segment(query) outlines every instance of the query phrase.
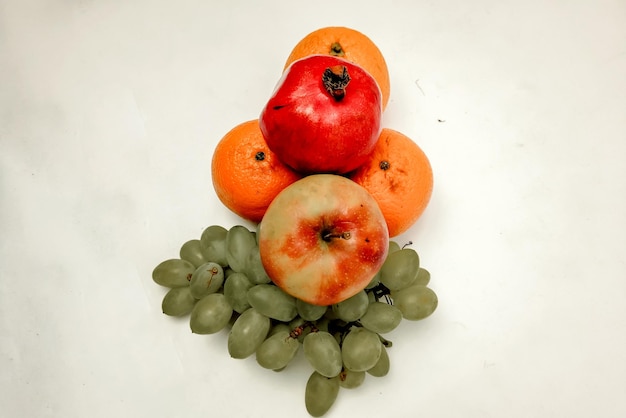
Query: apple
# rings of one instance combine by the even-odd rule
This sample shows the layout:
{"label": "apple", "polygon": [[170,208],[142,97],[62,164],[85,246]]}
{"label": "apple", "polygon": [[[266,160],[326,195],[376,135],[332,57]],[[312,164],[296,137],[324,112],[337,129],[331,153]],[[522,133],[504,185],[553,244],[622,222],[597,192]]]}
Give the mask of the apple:
{"label": "apple", "polygon": [[381,132],[382,98],[377,82],[367,71],[357,65],[338,57],[323,55],[312,55],[293,62],[284,72],[271,97],[262,111],[259,120],[261,130],[268,146],[284,164],[301,173],[330,173],[341,174],[349,172],[363,164],[373,149]]}
{"label": "apple", "polygon": [[365,288],[380,269],[388,252],[389,235],[385,219],[375,200],[362,186],[342,176],[331,174],[315,174],[300,179],[283,189],[270,204],[258,228],[259,249],[262,264],[271,280],[288,294],[311,304],[323,306],[338,303],[356,294]]}

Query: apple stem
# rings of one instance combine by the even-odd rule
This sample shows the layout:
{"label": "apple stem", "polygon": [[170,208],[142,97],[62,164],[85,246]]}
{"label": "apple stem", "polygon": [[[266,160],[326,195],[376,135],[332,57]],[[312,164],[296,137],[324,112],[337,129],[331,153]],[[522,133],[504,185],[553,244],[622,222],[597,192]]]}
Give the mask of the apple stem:
{"label": "apple stem", "polygon": [[351,233],[349,232],[344,232],[340,234],[334,234],[331,232],[327,232],[322,235],[322,239],[327,242],[330,242],[332,239],[337,238],[346,239],[346,240],[351,238]]}
{"label": "apple stem", "polygon": [[341,101],[345,96],[346,92],[346,88],[351,79],[348,73],[347,67],[343,65],[337,65],[335,66],[326,68],[322,76],[322,80],[324,87],[331,96],[337,101]]}

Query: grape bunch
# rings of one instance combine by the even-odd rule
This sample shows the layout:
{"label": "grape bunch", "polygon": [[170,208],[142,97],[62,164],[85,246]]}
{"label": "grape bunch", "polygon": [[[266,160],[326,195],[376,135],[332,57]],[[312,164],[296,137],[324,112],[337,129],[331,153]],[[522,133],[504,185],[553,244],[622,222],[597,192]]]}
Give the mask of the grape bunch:
{"label": "grape bunch", "polygon": [[389,253],[382,267],[366,288],[350,298],[331,306],[313,305],[291,296],[272,283],[261,262],[256,232],[240,225],[228,229],[215,225],[206,228],[200,238],[186,241],[180,249],[179,257],[163,261],[153,270],[152,279],[158,284],[169,288],[162,301],[162,312],[171,316],[189,316],[190,331],[197,334],[213,334],[229,328],[227,348],[231,358],[242,359],[255,355],[257,363],[263,368],[278,371],[287,367],[301,348],[312,370],[305,387],[305,406],[310,415],[317,417],[324,415],[335,402],[340,388],[355,388],[361,385],[367,375],[382,377],[389,372],[390,362],[387,350],[393,345],[381,335],[393,331],[403,319],[420,320],[432,314],[438,305],[437,294],[429,288],[430,272],[421,267],[417,251],[389,241]]}

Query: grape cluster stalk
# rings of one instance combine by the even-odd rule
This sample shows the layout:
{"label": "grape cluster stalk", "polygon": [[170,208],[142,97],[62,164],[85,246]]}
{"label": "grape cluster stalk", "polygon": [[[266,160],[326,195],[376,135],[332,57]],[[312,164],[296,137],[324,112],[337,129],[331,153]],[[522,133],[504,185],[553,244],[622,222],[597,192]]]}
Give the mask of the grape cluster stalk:
{"label": "grape cluster stalk", "polygon": [[305,405],[310,416],[323,416],[333,405],[341,388],[352,389],[361,385],[367,376],[380,377],[387,375],[391,366],[388,350],[393,344],[382,336],[396,329],[403,319],[414,321],[429,317],[437,309],[438,297],[429,286],[430,272],[421,267],[418,252],[390,240],[388,255],[381,269],[364,289],[352,297],[331,306],[313,305],[291,296],[272,283],[261,262],[256,232],[238,224],[228,229],[214,224],[203,231],[200,238],[187,241],[180,248],[179,257],[166,260],[156,266],[151,276],[156,283],[169,289],[162,300],[163,314],[179,317],[188,315],[191,331],[196,334],[212,334],[228,330],[227,350],[232,358],[244,359],[254,355],[258,364],[265,369],[280,371],[287,367],[301,349],[312,370],[305,387]]}

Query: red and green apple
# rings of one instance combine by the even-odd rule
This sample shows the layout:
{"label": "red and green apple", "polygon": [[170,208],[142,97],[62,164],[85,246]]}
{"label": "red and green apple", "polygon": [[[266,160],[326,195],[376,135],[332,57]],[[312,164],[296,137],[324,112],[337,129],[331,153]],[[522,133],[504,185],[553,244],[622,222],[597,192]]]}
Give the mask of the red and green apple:
{"label": "red and green apple", "polygon": [[351,297],[366,287],[381,267],[387,255],[389,236],[385,220],[375,200],[362,186],[342,176],[330,174],[315,174],[303,178],[290,185],[278,194],[268,208],[259,226],[259,247],[262,264],[271,280],[287,293],[306,302],[317,305],[331,305]]}

